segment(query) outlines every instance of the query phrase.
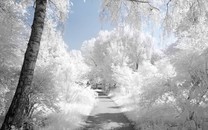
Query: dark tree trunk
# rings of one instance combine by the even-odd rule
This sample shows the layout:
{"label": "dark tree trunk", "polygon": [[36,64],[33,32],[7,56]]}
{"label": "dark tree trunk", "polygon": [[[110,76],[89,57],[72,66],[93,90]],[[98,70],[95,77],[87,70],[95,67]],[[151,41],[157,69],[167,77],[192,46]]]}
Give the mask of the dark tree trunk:
{"label": "dark tree trunk", "polygon": [[13,126],[14,127],[19,129],[23,128],[24,124],[27,120],[27,118],[29,114],[29,93],[32,88],[31,87],[32,82],[33,78],[33,75],[38,54],[42,34],[44,26],[44,21],[46,13],[46,10],[47,0],[36,0],[36,5],[33,23],[31,33],[30,39],[29,40],[27,49],[25,55],[19,80],[16,90],[16,91],[9,109],[5,117],[4,122],[1,128],[1,130],[11,130]]}
{"label": "dark tree trunk", "polygon": [[136,63],[135,68],[135,70],[138,70],[139,65],[140,64]]}

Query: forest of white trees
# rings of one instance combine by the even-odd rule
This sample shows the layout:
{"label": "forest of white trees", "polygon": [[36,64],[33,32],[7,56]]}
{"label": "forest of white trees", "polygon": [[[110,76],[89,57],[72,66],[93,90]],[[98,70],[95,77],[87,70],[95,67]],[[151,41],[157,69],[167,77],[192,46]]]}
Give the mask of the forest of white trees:
{"label": "forest of white trees", "polygon": [[[139,130],[208,130],[208,16],[208,0],[202,0],[102,0],[101,10],[100,14],[103,21],[110,20],[115,27],[112,31],[100,31],[96,37],[84,41],[80,50],[72,50],[67,45],[63,39],[63,26],[71,9],[72,3],[68,0],[49,0],[47,6],[43,32],[39,52],[32,83],[28,94],[29,106],[29,113],[25,121],[31,129],[59,130],[63,130],[67,129],[71,130],[80,128],[84,123],[85,118],[91,111],[96,102],[97,93],[93,89],[99,86],[118,104],[123,106],[122,110],[128,118],[135,124],[135,128]],[[18,83],[25,52],[31,31],[35,4],[33,0],[2,0],[0,3],[0,124],[2,124],[12,101]],[[151,25],[152,31],[159,25],[163,40],[157,41],[146,29]],[[173,34],[176,40],[169,44],[163,43],[164,39],[170,38]],[[158,44],[165,44],[166,47],[160,48]]]}

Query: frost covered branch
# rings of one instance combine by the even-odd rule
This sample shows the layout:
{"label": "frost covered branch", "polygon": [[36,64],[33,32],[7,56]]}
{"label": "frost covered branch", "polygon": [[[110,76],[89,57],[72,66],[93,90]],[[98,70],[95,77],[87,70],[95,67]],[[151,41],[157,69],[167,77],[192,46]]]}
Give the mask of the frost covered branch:
{"label": "frost covered branch", "polygon": [[151,5],[149,1],[135,0],[128,0],[128,1],[140,3],[148,4],[151,8],[156,10],[159,11],[160,11],[159,8],[155,7],[156,6]]}
{"label": "frost covered branch", "polygon": [[166,5],[167,6],[166,15],[168,15],[169,9],[169,5],[172,0],[169,0]]}

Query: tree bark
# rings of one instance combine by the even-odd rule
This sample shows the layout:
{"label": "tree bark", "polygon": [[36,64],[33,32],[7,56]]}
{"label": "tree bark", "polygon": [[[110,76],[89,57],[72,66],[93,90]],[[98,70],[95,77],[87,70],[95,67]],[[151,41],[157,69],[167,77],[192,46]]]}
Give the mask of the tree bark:
{"label": "tree bark", "polygon": [[138,70],[139,65],[138,62],[135,64],[135,70]]}
{"label": "tree bark", "polygon": [[16,91],[9,109],[5,117],[4,122],[1,128],[1,130],[11,130],[12,128],[16,128],[18,129],[23,128],[24,124],[27,120],[27,117],[29,113],[29,93],[32,88],[31,87],[35,67],[38,54],[40,45],[41,38],[44,26],[44,22],[46,13],[46,10],[47,0],[36,0],[36,5],[33,23],[30,37],[25,55],[18,84],[16,90]]}

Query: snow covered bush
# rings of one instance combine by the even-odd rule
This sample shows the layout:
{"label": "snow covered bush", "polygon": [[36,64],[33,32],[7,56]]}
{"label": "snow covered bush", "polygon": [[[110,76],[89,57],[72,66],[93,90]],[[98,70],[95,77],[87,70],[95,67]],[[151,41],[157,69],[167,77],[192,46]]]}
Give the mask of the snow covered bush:
{"label": "snow covered bush", "polygon": [[47,120],[45,122],[45,126],[41,128],[45,130],[61,130],[65,129],[68,130],[72,130],[80,128],[84,126],[85,124],[84,122],[86,118],[90,113],[95,104],[95,97],[97,96],[95,92],[89,87],[84,86],[80,86],[76,84],[73,84],[73,86],[68,86],[70,89],[65,97],[60,98],[58,104],[60,111],[55,113],[51,113],[47,116]]}
{"label": "snow covered bush", "polygon": [[[37,120],[36,129],[70,129],[74,129],[81,126],[81,122],[83,117],[87,116],[91,111],[92,107],[94,106],[95,100],[96,95],[93,90],[86,86],[86,79],[84,74],[88,72],[88,68],[83,61],[83,57],[79,51],[75,51],[73,50],[69,52],[67,51],[67,47],[63,40],[61,33],[57,32],[52,27],[50,30],[46,30],[42,41],[43,45],[40,52],[39,59],[37,63],[38,66],[35,74],[39,76],[34,78],[34,86],[38,86],[34,89],[38,91],[34,96],[38,99],[39,103],[34,113],[33,119]],[[48,25],[50,28],[51,23]]]}
{"label": "snow covered bush", "polygon": [[[118,83],[118,88],[111,93],[114,97],[114,99],[118,104],[122,106],[124,112],[126,112],[128,118],[136,122],[137,127],[143,129],[147,128],[152,129],[152,127],[156,127],[156,122],[164,122],[170,120],[173,116],[177,114],[173,105],[172,104],[174,100],[169,95],[169,89],[168,85],[170,78],[175,75],[174,69],[172,65],[167,65],[168,61],[166,60],[156,62],[154,66],[148,61],[143,62],[139,67],[138,71],[134,72],[130,68],[126,67],[118,67],[114,70],[115,74],[114,75],[114,80]],[[118,91],[123,89],[126,91]],[[159,69],[162,68],[162,71]],[[157,124],[160,125],[162,124]]]}
{"label": "snow covered bush", "polygon": [[158,130],[173,129],[207,129],[207,83],[208,79],[207,68],[207,48],[203,51],[191,51],[180,49],[178,49],[174,54],[166,56],[152,64],[148,61],[144,61],[139,67],[137,71],[135,72],[127,66],[114,66],[113,73],[114,71],[113,77],[118,87],[111,94],[116,102],[117,103],[122,106],[123,111],[127,114],[127,117],[134,121],[138,129],[154,129]]}

